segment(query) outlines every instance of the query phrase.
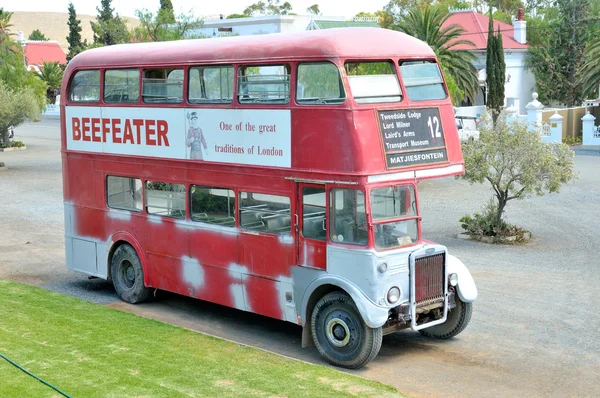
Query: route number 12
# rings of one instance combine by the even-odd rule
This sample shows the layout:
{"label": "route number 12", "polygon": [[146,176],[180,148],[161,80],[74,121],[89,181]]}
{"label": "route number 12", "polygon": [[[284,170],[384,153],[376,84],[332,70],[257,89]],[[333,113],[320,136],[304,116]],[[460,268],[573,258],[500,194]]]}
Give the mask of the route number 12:
{"label": "route number 12", "polygon": [[[430,129],[432,138],[441,138],[441,134],[439,130],[440,126],[438,117],[434,115],[432,119],[431,115],[428,119],[428,123],[427,123]],[[435,132],[434,129],[434,125],[435,127]]]}

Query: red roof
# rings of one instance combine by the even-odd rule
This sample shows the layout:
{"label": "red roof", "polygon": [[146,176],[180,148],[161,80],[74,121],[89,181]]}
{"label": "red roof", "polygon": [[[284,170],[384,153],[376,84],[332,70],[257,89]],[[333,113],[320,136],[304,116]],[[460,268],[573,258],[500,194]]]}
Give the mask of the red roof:
{"label": "red roof", "polygon": [[[459,39],[468,40],[475,44],[475,47],[463,45],[458,45],[452,48],[457,50],[461,49],[484,50],[487,48],[487,40],[489,25],[489,17],[478,13],[474,11],[459,11],[452,13],[442,26],[445,27],[454,24],[461,26],[465,31]],[[506,23],[494,20],[494,31],[497,32],[499,28],[503,38],[503,49],[527,49],[529,45],[518,43],[514,38],[514,27]]]}
{"label": "red roof", "polygon": [[27,41],[25,48],[25,55],[28,65],[41,65],[45,62],[58,62],[61,64],[66,64],[66,56],[65,54],[57,42],[49,41]]}

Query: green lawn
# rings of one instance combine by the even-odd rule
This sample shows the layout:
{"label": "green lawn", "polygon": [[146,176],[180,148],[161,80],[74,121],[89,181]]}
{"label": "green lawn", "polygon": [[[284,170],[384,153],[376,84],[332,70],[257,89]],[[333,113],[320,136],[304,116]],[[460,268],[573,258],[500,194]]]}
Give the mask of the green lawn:
{"label": "green lawn", "polygon": [[[394,388],[339,372],[329,368],[287,359],[252,348],[238,345],[187,330],[26,285],[0,280],[0,352],[25,368],[73,397],[289,397],[300,396],[331,397],[335,396],[372,397],[401,396]],[[0,357],[0,397],[61,397],[58,393],[17,369]]]}

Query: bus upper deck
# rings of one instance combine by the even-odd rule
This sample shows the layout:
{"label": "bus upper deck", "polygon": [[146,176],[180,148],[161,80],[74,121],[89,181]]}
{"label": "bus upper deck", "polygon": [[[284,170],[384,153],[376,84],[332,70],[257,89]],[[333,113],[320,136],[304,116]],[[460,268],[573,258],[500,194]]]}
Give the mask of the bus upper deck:
{"label": "bus upper deck", "polygon": [[[70,119],[66,124],[63,150],[72,150],[222,163],[284,168],[315,173],[370,177],[373,181],[396,178],[409,179],[461,174],[463,161],[451,103],[433,52],[425,43],[404,34],[383,29],[357,28],[273,35],[112,46],[83,52],[69,63],[63,88],[62,105],[69,105]],[[123,118],[124,108],[139,108],[136,119]],[[195,133],[199,127],[203,136]]]}

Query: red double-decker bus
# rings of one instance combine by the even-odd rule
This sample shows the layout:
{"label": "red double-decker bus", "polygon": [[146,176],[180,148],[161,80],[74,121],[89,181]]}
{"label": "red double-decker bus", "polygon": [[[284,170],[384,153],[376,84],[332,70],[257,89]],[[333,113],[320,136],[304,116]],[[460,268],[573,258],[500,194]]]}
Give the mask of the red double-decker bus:
{"label": "red double-decker bus", "polygon": [[378,355],[383,335],[409,327],[431,337],[449,338],[461,332],[469,321],[477,291],[468,269],[443,246],[422,239],[417,186],[420,179],[462,174],[463,161],[451,102],[433,51],[423,42],[392,30],[362,28],[159,43],[117,45],[90,50],[75,57],[67,66],[61,92],[61,119],[67,268],[112,281],[119,298],[131,303],[145,301],[156,288],[295,323],[303,327],[303,347],[313,343],[330,363],[349,368],[361,367]]}

